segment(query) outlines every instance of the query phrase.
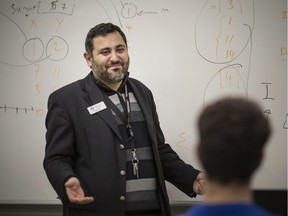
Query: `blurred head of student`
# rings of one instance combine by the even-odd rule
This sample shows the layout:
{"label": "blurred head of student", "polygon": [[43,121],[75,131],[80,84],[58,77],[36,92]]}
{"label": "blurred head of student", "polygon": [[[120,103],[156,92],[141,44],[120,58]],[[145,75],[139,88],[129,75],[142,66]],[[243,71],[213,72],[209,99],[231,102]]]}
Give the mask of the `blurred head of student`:
{"label": "blurred head of student", "polygon": [[271,131],[268,120],[263,114],[263,112],[257,104],[245,98],[236,97],[238,98],[223,98],[205,107],[200,116],[198,121],[199,135],[199,141],[198,150],[199,158],[207,175],[207,179],[222,185],[233,183],[246,185],[249,184],[254,172],[259,166],[263,157],[263,153],[266,142],[270,135]]}
{"label": "blurred head of student", "polygon": [[86,38],[85,45],[86,52],[84,53],[84,57],[86,61],[88,66],[92,69],[93,74],[95,78],[105,83],[118,83],[122,81],[128,71],[129,65],[129,57],[128,53],[127,40],[125,35],[121,29],[117,26],[111,23],[103,23],[92,28],[88,33]]}

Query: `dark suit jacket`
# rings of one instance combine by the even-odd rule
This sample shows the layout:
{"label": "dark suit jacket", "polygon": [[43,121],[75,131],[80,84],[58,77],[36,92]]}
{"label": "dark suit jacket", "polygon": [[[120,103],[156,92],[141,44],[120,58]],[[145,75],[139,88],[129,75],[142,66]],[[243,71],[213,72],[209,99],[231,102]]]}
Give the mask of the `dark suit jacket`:
{"label": "dark suit jacket", "polygon": [[[118,127],[110,109],[107,108],[94,114],[88,112],[87,108],[104,100],[103,96],[90,73],[88,76],[83,79],[70,84],[54,92],[49,96],[48,105],[48,111],[46,119],[46,126],[47,130],[46,137],[47,144],[45,153],[44,166],[48,179],[62,201],[65,214],[71,216],[118,215],[124,215],[125,209],[125,201],[119,199],[121,196],[125,196],[126,186],[126,177],[119,174],[121,170],[126,170],[126,164],[125,151],[119,147],[122,141]],[[160,127],[155,105],[151,91],[144,85],[140,82],[129,77],[127,81],[142,110],[146,122],[155,160],[157,181],[161,197],[161,206],[163,215],[167,216],[171,215],[170,211],[168,198],[165,185],[165,179],[169,181],[189,196],[192,196],[192,184],[199,172],[191,166],[184,163],[165,141],[163,134]],[[86,195],[94,197],[95,201],[91,204],[81,205],[69,203],[65,191],[64,183],[72,176],[76,176],[80,181]]]}

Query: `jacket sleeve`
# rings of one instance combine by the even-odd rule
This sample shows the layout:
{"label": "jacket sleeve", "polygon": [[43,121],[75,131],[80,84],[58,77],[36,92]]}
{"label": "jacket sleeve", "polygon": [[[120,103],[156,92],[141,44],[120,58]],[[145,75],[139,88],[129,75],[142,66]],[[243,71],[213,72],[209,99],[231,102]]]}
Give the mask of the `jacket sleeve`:
{"label": "jacket sleeve", "polygon": [[47,129],[46,136],[46,143],[45,156],[43,165],[49,180],[54,189],[62,201],[67,201],[66,193],[64,185],[67,180],[72,176],[76,176],[73,170],[73,164],[72,160],[75,156],[74,141],[74,135],[73,130],[69,116],[67,110],[61,100],[53,92],[49,97],[48,102],[48,111],[45,124]]}

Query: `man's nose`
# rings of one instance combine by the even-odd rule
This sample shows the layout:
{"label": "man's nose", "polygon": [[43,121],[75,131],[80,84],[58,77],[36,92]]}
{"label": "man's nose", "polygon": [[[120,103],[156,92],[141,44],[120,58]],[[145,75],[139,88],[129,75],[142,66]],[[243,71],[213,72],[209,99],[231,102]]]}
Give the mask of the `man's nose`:
{"label": "man's nose", "polygon": [[119,60],[119,56],[118,56],[117,52],[113,51],[111,53],[110,60],[114,62]]}

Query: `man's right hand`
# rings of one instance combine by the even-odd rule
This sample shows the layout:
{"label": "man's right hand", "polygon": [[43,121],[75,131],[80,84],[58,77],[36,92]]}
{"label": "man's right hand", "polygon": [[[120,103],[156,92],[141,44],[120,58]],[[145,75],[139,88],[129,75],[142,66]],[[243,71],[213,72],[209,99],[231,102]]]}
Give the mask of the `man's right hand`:
{"label": "man's right hand", "polygon": [[94,198],[92,197],[85,197],[84,191],[83,190],[78,179],[75,177],[71,177],[65,184],[66,191],[68,198],[71,203],[80,204],[85,204],[90,203],[94,201]]}

